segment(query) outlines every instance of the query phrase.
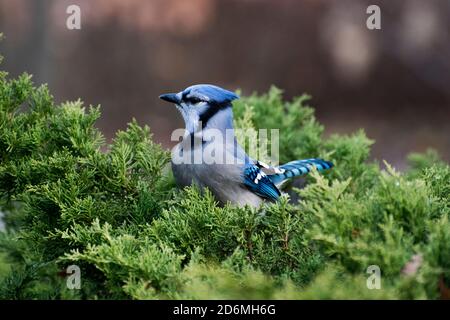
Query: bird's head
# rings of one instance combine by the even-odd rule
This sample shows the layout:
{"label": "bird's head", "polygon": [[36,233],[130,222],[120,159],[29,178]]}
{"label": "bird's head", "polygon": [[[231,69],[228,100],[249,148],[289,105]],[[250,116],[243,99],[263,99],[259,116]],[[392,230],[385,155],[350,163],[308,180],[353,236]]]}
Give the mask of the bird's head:
{"label": "bird's head", "polygon": [[165,101],[174,103],[182,115],[185,122],[186,128],[191,134],[208,126],[218,128],[232,126],[232,121],[231,102],[239,97],[234,93],[216,86],[207,84],[200,84],[191,86],[178,93],[171,93],[160,95],[159,98]]}

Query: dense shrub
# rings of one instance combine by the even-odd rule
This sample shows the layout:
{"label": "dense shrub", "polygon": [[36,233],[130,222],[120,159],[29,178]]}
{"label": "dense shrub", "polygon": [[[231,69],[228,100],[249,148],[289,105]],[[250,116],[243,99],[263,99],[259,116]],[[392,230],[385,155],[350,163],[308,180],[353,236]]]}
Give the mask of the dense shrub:
{"label": "dense shrub", "polygon": [[[125,131],[118,132],[113,142],[108,145],[94,125],[100,114],[98,107],[85,108],[80,100],[56,105],[46,86],[35,88],[27,74],[11,81],[5,73],[0,73],[0,203],[7,229],[0,233],[0,298],[13,299],[40,298],[193,298],[299,299],[304,298],[438,298],[445,295],[450,284],[450,168],[433,152],[411,155],[409,172],[399,173],[387,164],[382,166],[368,160],[372,143],[362,131],[346,136],[334,135],[327,139],[322,136],[324,128],[314,118],[314,110],[306,105],[308,96],[297,97],[291,102],[283,101],[280,89],[273,88],[266,94],[241,98],[235,105],[236,125],[242,128],[280,128],[280,161],[319,156],[332,160],[336,167],[325,174],[312,173],[303,189],[293,189],[300,197],[300,202],[290,201],[287,195],[277,204],[267,204],[259,210],[218,205],[210,192],[202,195],[193,186],[179,191],[174,185],[169,166],[169,153],[153,142],[148,126],[141,127],[134,119]],[[72,263],[81,267],[82,283],[80,291],[66,289],[65,268]],[[369,265],[379,265],[382,275],[382,290],[369,290],[366,286]]]}

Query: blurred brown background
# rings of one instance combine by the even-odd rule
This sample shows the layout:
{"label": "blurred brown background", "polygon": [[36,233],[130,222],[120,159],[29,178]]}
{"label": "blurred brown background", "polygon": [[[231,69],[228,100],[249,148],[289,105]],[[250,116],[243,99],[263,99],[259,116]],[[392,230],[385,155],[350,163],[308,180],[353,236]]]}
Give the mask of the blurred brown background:
{"label": "blurred brown background", "polygon": [[[6,57],[2,67],[15,76],[25,71],[33,74],[37,83],[47,83],[58,102],[80,98],[87,104],[101,104],[103,115],[98,125],[109,139],[133,117],[150,125],[157,141],[169,148],[172,144],[168,139],[172,130],[182,126],[181,119],[174,108],[156,98],[161,93],[179,90],[194,83],[214,83],[232,90],[241,88],[244,94],[266,91],[272,83],[285,90],[286,99],[305,92],[314,96],[310,104],[316,108],[319,120],[326,125],[327,133],[349,133],[363,126],[369,136],[377,141],[373,150],[373,158],[385,159],[399,167],[404,166],[404,156],[411,151],[423,151],[428,147],[435,147],[449,161],[450,154],[450,0],[405,0],[391,1],[331,0],[75,0],[0,0],[0,30],[7,37],[0,45],[0,52]],[[81,7],[81,30],[67,30],[66,25],[66,7],[74,3]],[[366,25],[366,7],[374,3],[381,7],[381,30],[367,30]]]}

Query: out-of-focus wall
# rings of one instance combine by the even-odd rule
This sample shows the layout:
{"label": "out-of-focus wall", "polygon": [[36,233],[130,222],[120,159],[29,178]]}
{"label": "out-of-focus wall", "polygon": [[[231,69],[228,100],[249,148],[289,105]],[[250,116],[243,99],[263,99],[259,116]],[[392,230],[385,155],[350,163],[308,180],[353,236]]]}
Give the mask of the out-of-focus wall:
{"label": "out-of-focus wall", "polygon": [[[424,0],[375,1],[381,8],[381,30],[367,30],[366,25],[366,7],[374,1],[356,0],[153,0],[149,1],[133,0],[14,0],[0,0],[0,30],[7,37],[0,45],[0,52],[6,57],[2,67],[14,76],[26,71],[33,74],[37,83],[47,82],[57,101],[72,100],[81,97],[87,104],[102,105],[103,115],[98,124],[108,138],[117,130],[124,127],[132,117],[150,125],[157,141],[168,147],[174,144],[168,140],[172,130],[182,125],[181,119],[171,106],[156,99],[160,93],[178,90],[195,83],[213,83],[232,89],[241,88],[245,94],[266,91],[272,83],[284,89],[287,98],[306,92],[314,96],[310,104],[316,108],[319,120],[327,126],[327,133],[350,132],[363,126],[370,137],[377,140],[372,156],[403,166],[405,154],[412,151],[423,151],[429,146],[437,149],[450,160],[450,2],[446,0]],[[66,7],[75,3],[81,7],[82,30],[67,30],[66,25]]]}

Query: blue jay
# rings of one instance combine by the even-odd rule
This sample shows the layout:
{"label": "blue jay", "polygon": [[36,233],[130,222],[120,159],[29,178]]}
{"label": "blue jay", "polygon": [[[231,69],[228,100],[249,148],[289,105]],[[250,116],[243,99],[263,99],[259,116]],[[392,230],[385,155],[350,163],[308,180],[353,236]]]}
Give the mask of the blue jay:
{"label": "blue jay", "polygon": [[[260,161],[251,159],[237,142],[234,133],[233,124],[232,101],[239,98],[235,93],[213,85],[202,84],[191,86],[180,92],[160,95],[160,99],[173,103],[180,112],[185,122],[186,132],[180,143],[176,145],[172,151],[172,170],[177,183],[181,187],[195,184],[202,188],[209,188],[218,201],[223,204],[229,202],[239,206],[250,205],[258,208],[264,200],[275,201],[281,196],[280,187],[287,179],[306,174],[314,167],[319,171],[332,168],[333,163],[319,159],[309,159],[293,161],[277,167],[270,166]],[[211,147],[237,161],[222,163],[209,163],[190,161],[174,161],[175,157],[185,155],[184,159],[192,160],[194,154],[199,147],[204,151],[206,147]],[[228,138],[221,140],[205,141],[201,133],[211,129],[222,133]],[[231,136],[224,132],[232,132]]]}

